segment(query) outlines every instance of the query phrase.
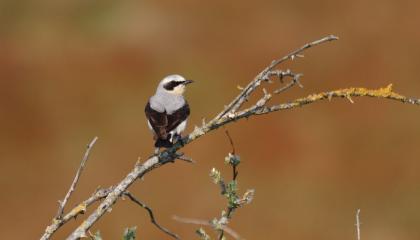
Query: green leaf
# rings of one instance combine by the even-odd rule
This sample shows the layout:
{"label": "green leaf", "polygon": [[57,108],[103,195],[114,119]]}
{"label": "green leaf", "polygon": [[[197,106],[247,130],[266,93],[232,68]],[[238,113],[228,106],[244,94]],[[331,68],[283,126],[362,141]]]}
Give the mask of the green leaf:
{"label": "green leaf", "polygon": [[137,228],[135,225],[134,227],[128,228],[125,229],[124,233],[123,240],[135,240],[136,238],[136,228]]}

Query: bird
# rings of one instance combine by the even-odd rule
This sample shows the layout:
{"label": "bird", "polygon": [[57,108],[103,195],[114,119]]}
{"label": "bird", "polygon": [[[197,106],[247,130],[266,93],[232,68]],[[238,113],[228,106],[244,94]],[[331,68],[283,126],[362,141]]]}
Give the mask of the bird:
{"label": "bird", "polygon": [[160,147],[169,148],[173,146],[173,144],[181,138],[181,134],[185,129],[187,125],[187,121],[190,114],[190,107],[183,95],[187,85],[195,81],[185,79],[182,75],[174,74],[165,77],[160,82],[157,87],[155,94],[150,98],[145,107],[145,114],[147,119],[147,123],[154,136],[155,144],[155,153],[159,153]]}

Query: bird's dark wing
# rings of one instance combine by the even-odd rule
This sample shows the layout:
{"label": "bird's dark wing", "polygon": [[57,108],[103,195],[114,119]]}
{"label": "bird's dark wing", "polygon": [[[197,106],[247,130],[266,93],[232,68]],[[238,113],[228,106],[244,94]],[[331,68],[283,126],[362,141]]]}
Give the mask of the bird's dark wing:
{"label": "bird's dark wing", "polygon": [[185,105],[171,114],[166,116],[168,120],[167,123],[167,129],[166,127],[167,132],[169,132],[176,128],[177,126],[187,119],[190,114],[190,110],[189,106],[187,102],[185,102]]}
{"label": "bird's dark wing", "polygon": [[160,139],[167,139],[169,131],[167,131],[168,121],[168,115],[164,112],[159,112],[151,108],[150,103],[151,102],[148,102],[145,108],[145,114],[157,136]]}

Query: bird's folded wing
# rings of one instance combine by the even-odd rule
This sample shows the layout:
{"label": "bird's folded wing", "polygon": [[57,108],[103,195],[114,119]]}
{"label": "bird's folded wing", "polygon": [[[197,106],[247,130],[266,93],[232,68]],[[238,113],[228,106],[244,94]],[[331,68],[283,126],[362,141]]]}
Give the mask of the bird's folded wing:
{"label": "bird's folded wing", "polygon": [[148,103],[145,108],[145,114],[157,136],[160,139],[166,139],[168,135],[167,127],[168,125],[168,118],[166,112],[159,112],[151,108],[150,103]]}
{"label": "bird's folded wing", "polygon": [[171,114],[166,116],[168,120],[167,122],[168,126],[167,127],[167,131],[169,132],[176,128],[176,127],[187,119],[190,114],[190,110],[189,106],[187,102],[185,102],[185,105]]}

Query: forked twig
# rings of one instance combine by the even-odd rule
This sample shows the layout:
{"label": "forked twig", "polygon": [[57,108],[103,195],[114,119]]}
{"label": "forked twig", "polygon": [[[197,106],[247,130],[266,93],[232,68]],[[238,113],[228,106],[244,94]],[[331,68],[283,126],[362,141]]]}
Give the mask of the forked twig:
{"label": "forked twig", "polygon": [[277,66],[281,63],[290,59],[293,60],[297,56],[301,56],[300,54],[307,49],[321,44],[327,42],[338,40],[338,37],[334,36],[335,35],[331,35],[304,45],[298,49],[288,54],[282,58],[277,60],[272,61],[272,63],[257,75],[243,90],[221,113],[217,115],[215,119],[220,119],[228,114],[228,113],[235,112],[239,109],[248,98],[251,93],[261,84],[261,81],[268,80],[269,78],[268,74]]}
{"label": "forked twig", "polygon": [[60,219],[53,219],[52,223],[46,229],[43,235],[40,239],[43,240],[51,239],[50,238],[55,231],[56,231],[63,225],[72,219],[74,219],[79,215],[85,213],[87,208],[88,207],[94,203],[108,196],[108,195],[113,189],[113,187],[108,187],[110,188],[98,189],[86,200],[77,205]]}
{"label": "forked twig", "polygon": [[90,152],[92,148],[96,142],[98,138],[99,137],[94,137],[94,138],[88,145],[80,165],[75,176],[71,185],[66,195],[63,200],[59,201],[59,206],[57,214],[55,218],[56,219],[61,219],[63,214],[64,208],[75,189],[80,177],[82,172],[89,157]]}

